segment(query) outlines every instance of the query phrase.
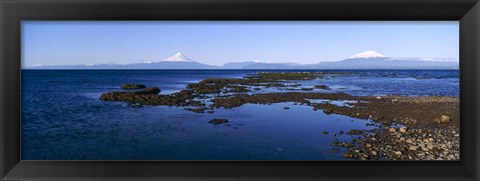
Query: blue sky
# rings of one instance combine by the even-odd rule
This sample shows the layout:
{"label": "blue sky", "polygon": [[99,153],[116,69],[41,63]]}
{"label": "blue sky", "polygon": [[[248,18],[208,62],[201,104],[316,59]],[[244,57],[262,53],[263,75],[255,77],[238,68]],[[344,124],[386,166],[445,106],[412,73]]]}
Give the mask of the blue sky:
{"label": "blue sky", "polygon": [[337,61],[367,50],[374,50],[388,57],[448,58],[458,62],[459,56],[459,28],[458,21],[449,21],[373,22],[345,21],[341,22],[329,21],[290,22],[282,21],[273,22],[255,21],[140,21],[22,21],[22,66],[30,67],[37,64],[46,65],[62,65],[85,64],[114,63],[123,64],[162,60],[179,52],[196,61],[212,65],[221,65],[228,62],[249,61],[274,62],[289,62],[305,64],[326,61]]}

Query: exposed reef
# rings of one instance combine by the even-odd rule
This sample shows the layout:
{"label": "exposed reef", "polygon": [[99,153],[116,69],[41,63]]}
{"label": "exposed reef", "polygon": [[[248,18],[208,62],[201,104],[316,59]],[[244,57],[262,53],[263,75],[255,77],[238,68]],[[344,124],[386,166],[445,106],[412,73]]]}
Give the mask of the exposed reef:
{"label": "exposed reef", "polygon": [[[346,141],[335,140],[332,144],[334,147],[332,152],[339,152],[343,147],[345,159],[372,160],[384,159],[393,160],[459,160],[459,112],[460,106],[458,97],[424,96],[355,96],[339,92],[328,93],[318,92],[320,90],[334,90],[326,85],[318,85],[311,87],[302,87],[298,82],[307,80],[322,79],[326,73],[320,72],[302,72],[274,73],[262,72],[240,78],[207,78],[197,83],[188,84],[184,90],[168,95],[158,95],[160,91],[159,87],[145,88],[137,91],[113,92],[104,93],[100,96],[100,100],[113,101],[127,101],[131,107],[140,107],[148,105],[179,106],[188,111],[199,113],[212,113],[219,108],[231,109],[247,104],[268,104],[292,102],[296,105],[310,106],[314,111],[321,111],[325,114],[338,114],[360,119],[367,119],[374,122],[375,129],[367,130],[343,130],[337,133],[324,132],[324,136],[335,136],[345,134],[356,138]],[[291,92],[257,93],[264,88],[286,90]],[[143,85],[137,84],[124,84],[121,89],[137,89]],[[227,119],[213,119],[208,122],[214,125],[228,123]],[[330,101],[344,101],[343,105],[334,104]],[[328,72],[328,74],[350,74],[343,72]],[[283,107],[286,112],[291,107]]]}

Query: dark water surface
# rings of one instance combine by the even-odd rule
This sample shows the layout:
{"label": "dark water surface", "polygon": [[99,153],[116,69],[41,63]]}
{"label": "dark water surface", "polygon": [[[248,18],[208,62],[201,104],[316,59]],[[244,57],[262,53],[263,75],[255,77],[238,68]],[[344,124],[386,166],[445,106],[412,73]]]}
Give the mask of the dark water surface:
{"label": "dark water surface", "polygon": [[[333,136],[332,133],[354,129],[370,129],[374,126],[365,126],[372,121],[352,118],[340,115],[327,115],[320,111],[313,111],[311,107],[289,103],[281,103],[269,105],[248,104],[232,109],[216,109],[214,113],[196,113],[187,111],[180,107],[156,106],[147,106],[140,108],[128,107],[127,103],[102,101],[98,99],[102,92],[121,91],[120,85],[124,83],[135,83],[158,87],[163,91],[159,94],[170,94],[184,89],[187,84],[197,82],[207,77],[239,78],[252,73],[271,70],[22,70],[22,159],[27,160],[343,160],[342,152],[332,153],[330,144],[334,139],[345,140],[356,138],[348,135]],[[313,90],[319,92],[343,92],[355,95],[395,95],[416,96],[422,95],[459,96],[459,70],[337,70],[353,74],[329,74],[321,79],[305,81],[291,81],[286,83],[298,83],[305,87],[321,84],[330,86],[333,90]],[[228,125],[212,125],[207,122],[214,118],[225,118],[230,121]],[[288,91],[272,88],[267,88],[251,93],[284,92]],[[280,70],[283,72],[300,70]],[[285,105],[291,109],[285,110]]]}

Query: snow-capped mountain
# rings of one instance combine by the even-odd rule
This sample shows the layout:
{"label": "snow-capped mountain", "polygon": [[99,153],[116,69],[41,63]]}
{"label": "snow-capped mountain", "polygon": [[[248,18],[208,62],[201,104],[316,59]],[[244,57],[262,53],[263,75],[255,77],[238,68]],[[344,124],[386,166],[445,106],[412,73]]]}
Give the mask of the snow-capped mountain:
{"label": "snow-capped mountain", "polygon": [[181,53],[178,53],[162,61],[137,63],[123,65],[117,64],[75,65],[47,66],[40,66],[28,67],[32,69],[452,69],[459,68],[459,62],[455,61],[436,61],[432,59],[412,58],[408,58],[388,57],[375,51],[366,51],[354,55],[339,61],[322,62],[315,64],[302,65],[293,63],[262,63],[257,61],[235,62],[227,63],[222,66],[216,66],[204,64],[195,61],[187,57]]}
{"label": "snow-capped mountain", "polygon": [[359,53],[358,53],[347,58],[350,59],[358,59],[375,58],[387,58],[384,55],[379,53],[375,51],[367,51]]}
{"label": "snow-capped mountain", "polygon": [[384,55],[375,51],[367,51],[358,53],[343,60],[331,62],[321,62],[317,64],[313,64],[303,67],[307,68],[308,67],[315,69],[445,69],[458,68],[459,63],[454,61],[426,61],[420,58],[396,58],[384,56]]}
{"label": "snow-capped mountain", "polygon": [[187,57],[186,56],[179,52],[172,56],[167,58],[164,60],[162,61],[177,62],[194,62],[193,60]]}

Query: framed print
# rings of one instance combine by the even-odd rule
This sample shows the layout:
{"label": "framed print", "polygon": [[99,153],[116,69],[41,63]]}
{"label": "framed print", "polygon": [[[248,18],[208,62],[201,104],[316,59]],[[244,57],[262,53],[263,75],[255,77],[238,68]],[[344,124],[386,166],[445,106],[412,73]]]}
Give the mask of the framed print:
{"label": "framed print", "polygon": [[402,180],[415,179],[478,180],[478,77],[479,9],[477,1],[394,1],[390,2],[308,1],[246,1],[242,2],[226,1],[97,1],[2,1],[1,121],[2,125],[1,174],[3,180],[87,179],[237,179],[340,180],[359,179]]}

